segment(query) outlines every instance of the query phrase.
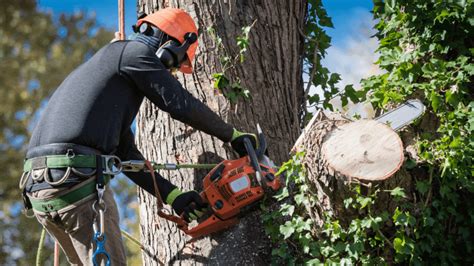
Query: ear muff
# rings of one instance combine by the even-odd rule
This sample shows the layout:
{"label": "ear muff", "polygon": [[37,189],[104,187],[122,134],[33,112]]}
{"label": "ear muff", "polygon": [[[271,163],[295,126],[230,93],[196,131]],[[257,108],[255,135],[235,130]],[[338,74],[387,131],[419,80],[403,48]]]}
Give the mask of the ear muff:
{"label": "ear muff", "polygon": [[[147,16],[148,15],[144,12],[139,12],[137,15],[137,20],[143,19],[143,18]],[[139,28],[135,23],[133,26],[132,24],[132,29],[134,33],[138,33],[139,32]]]}
{"label": "ear muff", "polygon": [[165,66],[167,68],[179,68],[180,65],[187,57],[186,53],[191,44],[197,41],[197,34],[193,32],[189,32],[185,34],[183,44],[180,45],[178,41],[172,40],[167,42],[160,47],[156,53],[157,56]]}

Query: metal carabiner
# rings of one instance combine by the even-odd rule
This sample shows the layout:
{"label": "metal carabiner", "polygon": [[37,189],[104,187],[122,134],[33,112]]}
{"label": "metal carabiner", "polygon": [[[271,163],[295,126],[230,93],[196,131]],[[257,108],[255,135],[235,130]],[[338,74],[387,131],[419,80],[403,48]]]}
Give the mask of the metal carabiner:
{"label": "metal carabiner", "polygon": [[99,217],[98,222],[98,226],[96,222],[97,220],[95,217],[93,224],[93,226],[94,234],[98,234],[99,237],[101,237],[105,232],[104,214],[104,210],[103,209],[99,209],[98,214]]}
{"label": "metal carabiner", "polygon": [[97,261],[97,256],[101,255],[105,256],[106,260],[105,266],[109,266],[111,265],[110,261],[110,257],[106,250],[105,249],[105,244],[106,238],[105,234],[100,235],[100,232],[95,232],[94,236],[94,240],[96,243],[96,249],[93,254],[92,259],[93,265],[95,266],[99,266],[100,262]]}

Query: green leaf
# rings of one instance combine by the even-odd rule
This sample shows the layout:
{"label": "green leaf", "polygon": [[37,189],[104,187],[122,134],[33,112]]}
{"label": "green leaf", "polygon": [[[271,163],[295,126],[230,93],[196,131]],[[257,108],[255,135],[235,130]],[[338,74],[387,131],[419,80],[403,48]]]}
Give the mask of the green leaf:
{"label": "green leaf", "polygon": [[357,103],[360,102],[359,96],[358,95],[355,89],[354,89],[352,84],[350,85],[346,85],[344,91],[345,89],[345,93],[350,99],[353,103]]}
{"label": "green leaf", "polygon": [[223,74],[225,73],[213,73],[212,76],[214,80],[214,88],[217,89],[221,90],[229,85],[229,81],[227,77]]}
{"label": "green leaf", "polygon": [[295,202],[299,205],[301,205],[305,200],[305,195],[304,193],[300,193],[294,196],[294,198]]}
{"label": "green leaf", "polygon": [[416,161],[410,158],[408,159],[407,159],[404,165],[405,168],[409,170],[414,169],[417,165]]}
{"label": "green leaf", "polygon": [[453,139],[449,145],[449,147],[453,149],[458,148],[460,148],[462,144],[462,142],[461,137],[458,136]]}
{"label": "green leaf", "polygon": [[419,192],[423,195],[429,190],[430,186],[429,182],[427,181],[417,181],[416,183],[416,187]]}
{"label": "green leaf", "polygon": [[437,112],[441,101],[440,98],[440,96],[434,91],[432,91],[430,95],[430,97],[431,105],[434,111]]}
{"label": "green leaf", "polygon": [[397,253],[403,253],[404,249],[404,247],[405,241],[400,238],[399,239],[398,237],[393,240],[393,244],[394,248]]}
{"label": "green leaf", "polygon": [[406,198],[406,195],[403,188],[399,187],[397,187],[391,190],[390,191],[391,196],[395,197]]}
{"label": "green leaf", "polygon": [[353,198],[348,198],[343,201],[344,205],[344,206],[347,210],[353,202]]}
{"label": "green leaf", "polygon": [[363,209],[369,205],[372,204],[372,200],[373,201],[370,197],[366,197],[360,196],[357,199],[357,201],[360,205],[360,209]]}
{"label": "green leaf", "polygon": [[322,264],[320,260],[316,258],[308,260],[305,263],[305,265],[320,265]]}
{"label": "green leaf", "polygon": [[293,205],[287,204],[285,202],[285,205],[284,203],[280,209],[280,212],[282,215],[291,216],[293,215],[295,208]]}
{"label": "green leaf", "polygon": [[291,222],[287,221],[284,225],[280,225],[280,233],[283,234],[284,238],[285,239],[289,238],[295,231],[295,227],[294,226]]}

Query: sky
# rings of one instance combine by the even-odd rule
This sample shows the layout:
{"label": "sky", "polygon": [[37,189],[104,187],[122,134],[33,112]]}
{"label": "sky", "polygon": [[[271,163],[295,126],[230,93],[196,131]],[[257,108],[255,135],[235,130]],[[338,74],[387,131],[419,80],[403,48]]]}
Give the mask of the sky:
{"label": "sky", "polygon": [[[370,15],[369,11],[371,10],[372,6],[371,0],[323,0],[323,3],[334,22],[335,28],[327,30],[333,38],[333,45],[342,45],[346,37],[351,36],[354,32],[354,21],[356,21]],[[76,11],[83,10],[95,13],[101,25],[111,28],[117,28],[118,22],[118,0],[38,0],[39,7],[45,11],[51,11],[54,13],[66,12],[68,13]],[[124,0],[125,8],[126,30],[129,34],[131,31],[131,25],[135,22],[137,1],[135,0]]]}

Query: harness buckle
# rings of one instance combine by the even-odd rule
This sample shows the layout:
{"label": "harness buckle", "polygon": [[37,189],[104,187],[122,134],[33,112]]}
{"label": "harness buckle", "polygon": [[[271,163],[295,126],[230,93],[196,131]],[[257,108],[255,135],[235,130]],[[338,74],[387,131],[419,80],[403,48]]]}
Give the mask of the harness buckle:
{"label": "harness buckle", "polygon": [[102,155],[103,161],[104,159],[103,168],[103,174],[108,175],[118,175],[122,170],[122,163],[119,157],[118,157],[114,155]]}

